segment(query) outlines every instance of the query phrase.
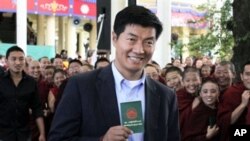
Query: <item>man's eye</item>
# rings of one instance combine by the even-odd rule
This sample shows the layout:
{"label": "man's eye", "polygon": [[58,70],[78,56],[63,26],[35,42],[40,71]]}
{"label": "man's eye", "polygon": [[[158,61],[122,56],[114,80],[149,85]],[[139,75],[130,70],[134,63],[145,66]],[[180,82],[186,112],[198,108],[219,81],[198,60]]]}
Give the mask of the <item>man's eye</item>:
{"label": "man's eye", "polygon": [[19,61],[24,61],[24,58],[20,58]]}
{"label": "man's eye", "polygon": [[152,40],[148,40],[144,42],[146,44],[144,45],[151,46],[154,44],[154,41]]}
{"label": "man's eye", "polygon": [[147,41],[147,44],[151,45],[152,44],[155,42],[151,41]]}
{"label": "man's eye", "polygon": [[129,41],[133,41],[134,43],[135,39],[133,38],[128,38]]}

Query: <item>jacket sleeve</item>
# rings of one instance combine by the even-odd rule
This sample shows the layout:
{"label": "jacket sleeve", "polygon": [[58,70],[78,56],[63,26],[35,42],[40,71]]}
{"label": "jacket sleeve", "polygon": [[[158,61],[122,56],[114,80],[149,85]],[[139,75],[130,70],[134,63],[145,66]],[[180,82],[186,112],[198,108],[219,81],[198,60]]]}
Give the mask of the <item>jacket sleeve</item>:
{"label": "jacket sleeve", "polygon": [[58,106],[56,111],[54,117],[49,134],[48,139],[48,141],[99,141],[100,137],[90,137],[82,136],[80,132],[82,123],[81,118],[82,120],[82,118],[81,97],[79,93],[77,81],[77,79],[69,79],[68,84],[67,84],[62,97],[61,101]]}
{"label": "jacket sleeve", "polygon": [[171,92],[169,96],[170,97],[169,100],[169,110],[168,125],[169,125],[168,128],[168,140],[171,141],[180,141],[180,135],[179,122],[178,107],[176,94],[173,92]]}

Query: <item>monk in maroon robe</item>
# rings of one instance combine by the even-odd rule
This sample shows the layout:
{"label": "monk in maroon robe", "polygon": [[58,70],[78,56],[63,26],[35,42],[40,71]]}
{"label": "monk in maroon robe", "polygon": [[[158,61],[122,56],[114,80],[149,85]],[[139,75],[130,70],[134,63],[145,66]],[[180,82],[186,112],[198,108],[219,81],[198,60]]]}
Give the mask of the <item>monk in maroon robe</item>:
{"label": "monk in maroon robe", "polygon": [[[224,99],[222,104],[221,102],[219,105],[218,118],[218,123],[221,129],[222,134],[221,141],[228,141],[229,139],[229,132],[228,130],[231,124],[231,117],[232,113],[241,103],[242,99],[242,95],[246,88],[243,84],[244,83],[240,83],[230,87],[224,94],[223,99]],[[250,108],[250,104],[248,104],[247,108],[245,108],[242,113],[236,121],[235,121],[234,125],[238,125],[247,124],[246,121],[247,121],[246,117],[250,114],[247,109],[248,107],[248,109]],[[250,124],[249,122],[248,124]]]}
{"label": "monk in maroon robe", "polygon": [[181,134],[183,129],[184,124],[187,119],[188,116],[192,109],[191,110],[193,99],[194,101],[195,96],[193,96],[187,92],[185,88],[182,89],[176,92],[177,96],[178,105],[179,113],[179,121]]}
{"label": "monk in maroon robe", "polygon": [[208,81],[203,82],[200,93],[200,95],[194,99],[189,107],[189,112],[185,112],[186,120],[183,124],[181,141],[185,141],[218,141],[218,137],[219,129],[217,125],[216,124],[216,119],[218,98],[220,93],[219,91],[219,87],[217,83],[211,80],[206,80]]}
{"label": "monk in maroon robe", "polygon": [[182,141],[207,141],[207,140],[211,141],[215,141],[217,140],[217,136],[210,138],[212,139],[207,139],[206,135],[208,126],[215,124],[216,120],[217,109],[212,109],[208,107],[202,102],[196,108],[192,110],[192,111],[187,118],[188,118],[183,128],[184,128],[182,135]]}
{"label": "monk in maroon robe", "polygon": [[[48,111],[48,106],[45,105],[47,105],[48,93],[50,89],[52,86],[52,85],[41,79],[39,79],[38,83],[37,81],[38,87],[39,95],[42,106],[44,112],[44,116],[45,132],[46,136],[45,134],[46,137],[47,135],[48,134],[50,125],[49,125],[47,117],[49,112]],[[35,121],[32,117],[31,119],[32,119],[30,123],[31,128],[32,132],[32,141],[37,141],[39,136],[39,131],[37,125],[36,126]]]}
{"label": "monk in maroon robe", "polygon": [[229,130],[230,125],[250,125],[250,105],[249,101],[250,97],[250,76],[249,78],[250,72],[250,62],[246,62],[248,63],[244,64],[243,71],[241,74],[241,77],[242,83],[237,84],[232,86],[225,92],[223,97],[223,101],[219,106],[218,119],[218,123],[221,129],[222,134],[221,141],[228,141],[229,139],[229,133],[228,128]]}
{"label": "monk in maroon robe", "polygon": [[182,135],[183,126],[187,119],[188,114],[191,112],[192,104],[192,103],[194,99],[198,94],[199,88],[200,88],[201,80],[199,72],[200,71],[193,67],[190,67],[186,68],[183,74],[183,84],[184,88],[176,92],[177,96],[177,97],[179,112],[180,130]]}

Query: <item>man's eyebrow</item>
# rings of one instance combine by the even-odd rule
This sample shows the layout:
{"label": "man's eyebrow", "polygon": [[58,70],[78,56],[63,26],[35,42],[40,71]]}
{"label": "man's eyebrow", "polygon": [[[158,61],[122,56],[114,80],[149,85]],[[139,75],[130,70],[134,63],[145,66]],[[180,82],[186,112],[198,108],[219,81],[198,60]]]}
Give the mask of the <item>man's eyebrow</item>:
{"label": "man's eyebrow", "polygon": [[[149,37],[144,40],[154,40],[156,38],[153,36],[151,37]],[[132,33],[128,33],[129,36],[137,37],[138,36]]]}
{"label": "man's eyebrow", "polygon": [[132,33],[128,33],[129,36],[132,36],[136,37],[138,36]]}
{"label": "man's eyebrow", "polygon": [[144,40],[154,40],[156,38],[152,36],[153,37],[149,37]]}

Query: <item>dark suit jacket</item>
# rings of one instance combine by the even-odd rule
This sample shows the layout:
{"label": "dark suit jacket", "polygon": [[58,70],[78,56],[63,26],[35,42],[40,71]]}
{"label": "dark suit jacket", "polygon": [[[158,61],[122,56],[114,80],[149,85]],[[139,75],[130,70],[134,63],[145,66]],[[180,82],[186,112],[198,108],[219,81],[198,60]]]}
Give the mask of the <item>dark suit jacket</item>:
{"label": "dark suit jacket", "polygon": [[[105,134],[110,127],[120,125],[118,105],[116,95],[114,78],[110,64],[108,67],[90,72],[90,73],[81,74],[73,77],[69,80],[60,103],[59,102],[58,108],[55,114],[51,129],[49,135],[49,141],[99,141],[99,138]],[[179,133],[178,114],[177,102],[175,93],[165,86],[149,78],[146,78],[145,89],[145,124],[144,141],[180,141]]]}

